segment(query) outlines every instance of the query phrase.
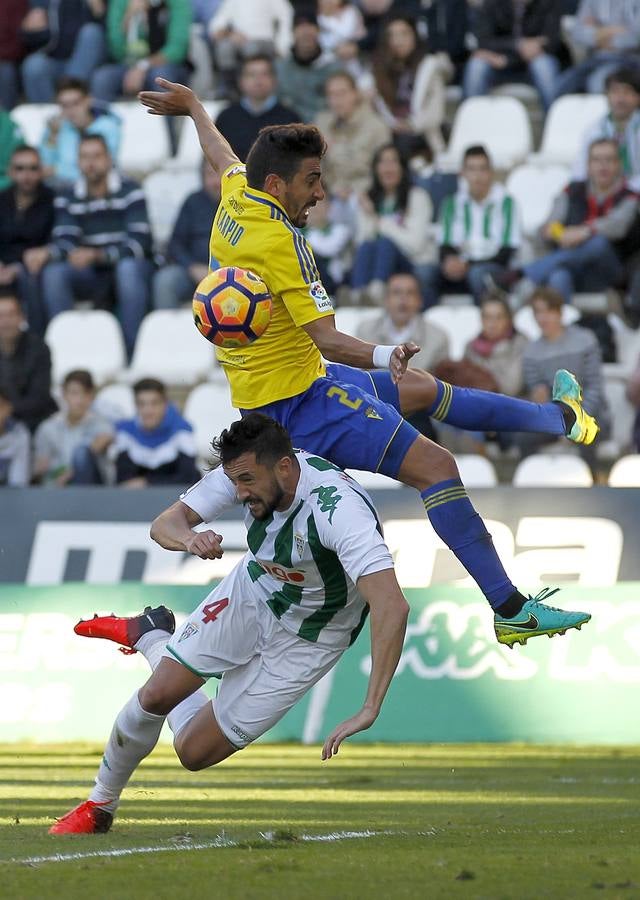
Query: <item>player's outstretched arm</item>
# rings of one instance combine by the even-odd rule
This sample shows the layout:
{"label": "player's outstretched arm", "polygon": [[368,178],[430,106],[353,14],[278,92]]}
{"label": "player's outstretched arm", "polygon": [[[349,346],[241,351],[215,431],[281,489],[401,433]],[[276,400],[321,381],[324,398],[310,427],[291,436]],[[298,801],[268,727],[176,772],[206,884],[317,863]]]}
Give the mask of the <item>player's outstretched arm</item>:
{"label": "player's outstretched arm", "polygon": [[195,93],[186,86],[159,77],[154,80],[163,91],[142,91],[137,97],[152,115],[174,116],[179,115],[189,116],[193,119],[201,146],[206,158],[214,170],[221,174],[229,166],[240,161],[227,141],[215,126],[203,105]]}
{"label": "player's outstretched arm", "polygon": [[392,568],[358,578],[358,589],[370,607],[371,651],[372,665],[366,698],[360,711],[337,726],[327,738],[323,746],[322,759],[326,760],[337,754],[342,740],[356,733],[368,729],[376,719],[401,655],[406,629],[409,608],[396,579],[395,572]]}
{"label": "player's outstretched arm", "polygon": [[187,552],[197,556],[202,559],[214,559],[221,558],[223,551],[221,547],[222,536],[211,530],[197,532],[193,531],[194,527],[202,522],[201,517],[193,510],[181,501],[178,501],[160,514],[152,523],[150,533],[151,538],[164,548],[169,550]]}
{"label": "player's outstretched arm", "polygon": [[339,331],[335,327],[334,316],[324,316],[303,326],[322,354],[329,361],[364,369],[379,368],[389,368],[394,382],[399,382],[406,371],[409,359],[421,349],[415,343],[410,342],[397,346],[374,345]]}

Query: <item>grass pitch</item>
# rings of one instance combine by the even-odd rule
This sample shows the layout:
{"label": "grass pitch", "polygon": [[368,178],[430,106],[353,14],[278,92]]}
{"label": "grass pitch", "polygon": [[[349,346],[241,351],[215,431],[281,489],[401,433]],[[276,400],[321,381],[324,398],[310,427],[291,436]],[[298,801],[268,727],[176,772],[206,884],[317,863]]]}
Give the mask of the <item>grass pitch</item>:
{"label": "grass pitch", "polygon": [[[147,898],[321,900],[369,898],[468,898],[523,900],[530,898],[640,898],[640,750],[636,748],[577,749],[512,746],[344,745],[337,760],[321,764],[318,747],[260,745],[250,748],[214,769],[198,773],[182,771],[169,747],[159,747],[138,771],[124,798],[113,831],[106,835],[53,838],[46,833],[50,822],[86,796],[102,752],[98,747],[77,744],[52,746],[0,745],[0,896],[21,900],[47,898],[94,900]],[[56,854],[75,857],[54,861]]]}

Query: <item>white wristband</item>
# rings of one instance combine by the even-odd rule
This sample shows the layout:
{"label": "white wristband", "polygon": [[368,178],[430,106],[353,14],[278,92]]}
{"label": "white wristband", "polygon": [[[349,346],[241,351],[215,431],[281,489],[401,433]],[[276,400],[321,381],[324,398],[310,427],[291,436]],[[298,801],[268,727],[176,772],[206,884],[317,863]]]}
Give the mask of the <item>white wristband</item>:
{"label": "white wristband", "polygon": [[374,368],[381,369],[385,369],[389,368],[391,357],[396,348],[395,345],[376,345],[374,348],[372,362]]}

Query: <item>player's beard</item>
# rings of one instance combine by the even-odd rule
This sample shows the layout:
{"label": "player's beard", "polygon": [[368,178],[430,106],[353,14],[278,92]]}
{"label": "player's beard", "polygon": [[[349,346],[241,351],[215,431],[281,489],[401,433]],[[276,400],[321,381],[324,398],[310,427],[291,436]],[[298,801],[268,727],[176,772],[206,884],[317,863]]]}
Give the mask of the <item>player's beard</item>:
{"label": "player's beard", "polygon": [[249,506],[252,499],[255,499],[261,506],[256,510],[249,507],[250,514],[258,521],[262,521],[268,518],[281,504],[284,498],[285,494],[278,483],[274,478],[272,495],[268,501],[261,498],[248,498],[243,504]]}

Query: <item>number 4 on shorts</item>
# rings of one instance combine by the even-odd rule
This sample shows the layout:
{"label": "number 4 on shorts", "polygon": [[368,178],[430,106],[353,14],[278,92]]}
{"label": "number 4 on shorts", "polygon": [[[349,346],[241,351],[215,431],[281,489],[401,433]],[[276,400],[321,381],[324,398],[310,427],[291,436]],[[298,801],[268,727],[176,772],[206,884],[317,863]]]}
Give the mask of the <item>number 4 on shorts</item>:
{"label": "number 4 on shorts", "polygon": [[216,620],[218,616],[229,604],[229,598],[224,598],[206,605],[203,608],[204,615],[202,620],[205,624]]}

